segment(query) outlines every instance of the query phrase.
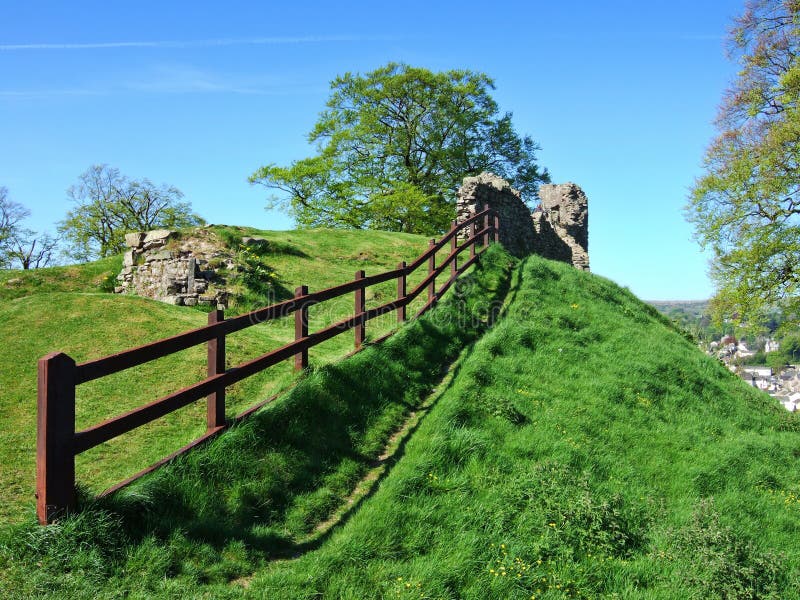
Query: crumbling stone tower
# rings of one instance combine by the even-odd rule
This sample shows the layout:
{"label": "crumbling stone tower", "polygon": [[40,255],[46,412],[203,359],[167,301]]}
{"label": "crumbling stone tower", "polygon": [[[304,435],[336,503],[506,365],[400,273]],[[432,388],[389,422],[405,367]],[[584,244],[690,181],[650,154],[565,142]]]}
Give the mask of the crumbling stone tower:
{"label": "crumbling stone tower", "polygon": [[533,225],[536,232],[534,252],[548,258],[569,262],[580,269],[589,271],[588,236],[588,200],[581,188],[573,183],[541,185],[539,189],[540,204],[532,214]]}
{"label": "crumbling stone tower", "polygon": [[512,188],[508,182],[490,173],[483,173],[477,176],[465,178],[458,192],[457,207],[457,218],[460,222],[489,206],[499,214],[501,224],[500,241],[511,254],[520,257],[533,253],[547,258],[569,263],[582,270],[589,270],[588,239],[588,204],[586,196],[578,185],[571,183],[541,186],[539,192],[541,203],[531,214],[522,199],[519,191]]}

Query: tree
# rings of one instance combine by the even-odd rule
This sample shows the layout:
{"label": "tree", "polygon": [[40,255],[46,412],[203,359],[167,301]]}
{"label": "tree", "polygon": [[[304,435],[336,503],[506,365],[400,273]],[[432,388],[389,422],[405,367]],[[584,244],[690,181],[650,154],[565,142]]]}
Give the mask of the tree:
{"label": "tree", "polygon": [[10,253],[16,239],[26,232],[22,227],[22,221],[29,216],[30,212],[21,204],[11,201],[8,195],[8,191],[6,187],[0,187],[0,268],[8,268],[12,263],[12,258]]}
{"label": "tree", "polygon": [[249,179],[281,194],[271,197],[269,208],[278,207],[288,210],[300,226],[362,227],[431,234],[445,230],[455,215],[455,193],[463,178],[488,170],[507,179],[528,198],[535,199],[538,184],[549,180],[548,172],[540,170],[535,161],[536,145],[529,136],[520,137],[513,129],[510,112],[501,115],[489,92],[495,85],[487,75],[466,70],[455,70],[439,73],[402,64],[391,63],[365,75],[347,73],[333,80],[328,104],[308,138],[317,145],[318,154],[283,167],[270,164],[257,170]]}
{"label": "tree", "polygon": [[133,231],[144,231],[161,228],[178,229],[203,224],[205,220],[193,213],[189,203],[180,201],[184,195],[176,188],[165,184],[158,188],[147,179],[133,180],[121,174],[119,170],[105,165],[94,165],[79,177],[79,182],[68,189],[67,194],[76,205],[59,224],[59,230],[70,245],[70,253],[76,260],[86,260],[118,254],[124,250],[124,234]]}
{"label": "tree", "polygon": [[718,288],[712,306],[718,318],[728,316],[742,323],[758,323],[769,309],[779,306],[797,322],[800,307],[800,157],[800,3],[796,0],[751,0],[742,17],[737,19],[730,35],[731,52],[740,58],[742,69],[723,101],[717,121],[718,135],[707,150],[704,175],[695,182],[687,209],[687,218],[694,225],[696,238],[704,248],[711,248],[713,255],[711,274]]}
{"label": "tree", "polygon": [[28,230],[24,231],[29,235],[22,237],[18,237],[14,242],[9,251],[9,257],[24,270],[35,269],[48,266],[52,263],[54,253],[57,249],[59,245],[59,239],[46,233],[36,236],[35,232]]}
{"label": "tree", "polygon": [[33,231],[23,226],[23,221],[30,215],[30,211],[21,204],[11,201],[8,196],[8,191],[6,187],[0,187],[0,268],[12,268],[18,266],[24,269],[37,268],[49,265],[59,241],[46,233],[38,235]]}

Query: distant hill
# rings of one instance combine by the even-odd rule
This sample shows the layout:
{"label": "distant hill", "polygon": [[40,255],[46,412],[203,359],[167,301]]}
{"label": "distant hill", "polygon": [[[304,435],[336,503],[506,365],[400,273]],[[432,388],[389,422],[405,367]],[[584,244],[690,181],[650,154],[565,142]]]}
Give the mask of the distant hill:
{"label": "distant hill", "polygon": [[696,301],[648,301],[647,303],[655,308],[662,314],[675,324],[691,335],[698,341],[708,342],[719,339],[724,332],[713,323],[709,312],[710,300],[698,300]]}
{"label": "distant hill", "polygon": [[695,317],[700,317],[707,313],[709,306],[709,300],[673,301],[665,300],[667,301],[650,300],[646,302],[654,307],[665,315],[676,312],[680,312]]}

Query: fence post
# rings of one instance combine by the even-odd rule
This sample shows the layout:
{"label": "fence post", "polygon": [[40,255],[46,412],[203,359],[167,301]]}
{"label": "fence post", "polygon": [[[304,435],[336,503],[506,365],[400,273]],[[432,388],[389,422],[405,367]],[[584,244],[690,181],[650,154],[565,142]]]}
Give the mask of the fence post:
{"label": "fence post", "polygon": [[[397,298],[399,302],[404,301],[406,296],[406,286],[407,282],[406,273],[407,262],[403,261],[398,264],[398,269],[403,270],[397,281]],[[404,304],[398,307],[397,312],[397,319],[398,323],[402,323],[406,321],[407,316],[406,305]]]}
{"label": "fence post", "polygon": [[498,243],[500,242],[500,224],[499,215],[495,213],[493,218],[494,224],[494,241]]}
{"label": "fence post", "polygon": [[[450,264],[450,269],[451,277],[456,277],[458,268],[457,263],[457,257],[454,257]],[[457,246],[457,235],[454,234],[451,238],[451,254],[455,253]],[[456,219],[451,222],[451,232],[455,232],[458,226]]]}
{"label": "fence post", "polygon": [[75,499],[75,464],[74,455],[76,362],[66,354],[58,352],[49,354],[38,361],[37,440],[36,496],[38,522],[43,525],[51,523],[73,508]]}
{"label": "fence post", "polygon": [[[225,334],[221,333],[207,342],[207,376],[211,377],[225,373],[226,363]],[[207,397],[207,432],[225,426],[225,397],[226,393],[225,386],[221,385]],[[214,309],[208,315],[208,324],[213,325],[224,321],[224,310]]]}
{"label": "fence post", "polygon": [[489,213],[484,215],[484,225],[483,246],[484,248],[488,247],[489,243],[489,230],[490,224]]}
{"label": "fence post", "polygon": [[475,246],[477,244],[477,240],[474,239],[476,234],[477,229],[476,226],[476,222],[472,221],[470,225],[470,230],[469,237],[473,240],[470,244],[470,258],[474,258],[476,253]]}
{"label": "fence post", "polygon": [[[431,303],[435,296],[435,277],[433,277],[428,286],[428,302]],[[428,275],[430,276],[435,270],[435,253],[432,253],[428,260]],[[433,248],[437,242],[434,238],[429,241],[429,250]]]}
{"label": "fence post", "polygon": [[[295,342],[308,336],[308,306],[295,311]],[[300,371],[308,367],[308,348],[294,355],[294,371]],[[308,294],[308,286],[302,285],[295,289],[294,299],[304,296]]]}
{"label": "fence post", "polygon": [[[365,323],[362,319],[365,311],[365,288],[362,286],[355,290],[354,298],[355,302],[355,316],[360,317],[359,322],[354,328],[355,342],[355,349],[357,350],[361,348],[365,338]],[[355,274],[355,280],[362,280],[365,276],[365,270],[358,270]]]}

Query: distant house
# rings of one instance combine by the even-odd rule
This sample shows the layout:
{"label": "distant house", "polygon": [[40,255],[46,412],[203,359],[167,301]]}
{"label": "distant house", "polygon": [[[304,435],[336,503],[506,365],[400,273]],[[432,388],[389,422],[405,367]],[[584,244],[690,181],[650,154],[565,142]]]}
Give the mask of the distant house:
{"label": "distant house", "polygon": [[791,412],[796,412],[800,406],[800,392],[795,392],[786,397],[781,402],[784,407]]}
{"label": "distant house", "polygon": [[738,345],[736,346],[735,355],[740,358],[746,358],[754,355],[755,353],[749,350],[744,342],[745,341],[739,341]]}
{"label": "distant house", "polygon": [[770,367],[754,366],[747,367],[743,367],[741,370],[742,377],[745,379],[752,378],[768,379],[772,377],[773,373],[772,369]]}

